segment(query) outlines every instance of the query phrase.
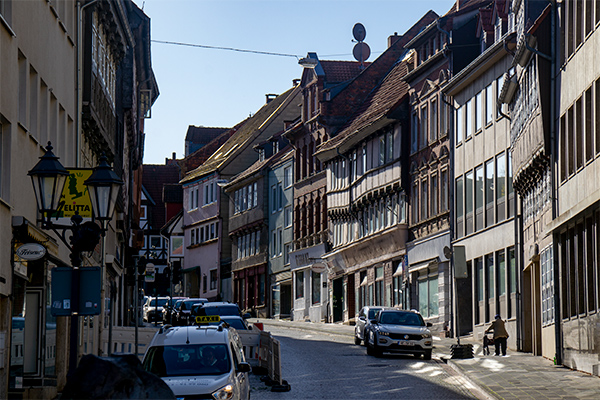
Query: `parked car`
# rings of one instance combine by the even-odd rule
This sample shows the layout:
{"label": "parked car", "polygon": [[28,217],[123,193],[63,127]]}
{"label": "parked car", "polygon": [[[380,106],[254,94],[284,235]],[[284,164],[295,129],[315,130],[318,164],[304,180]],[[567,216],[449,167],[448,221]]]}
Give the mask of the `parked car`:
{"label": "parked car", "polygon": [[429,328],[432,323],[425,323],[421,315],[417,311],[397,310],[380,310],[375,317],[366,327],[365,332],[365,339],[368,355],[380,356],[384,352],[393,352],[407,354],[413,354],[416,358],[422,355],[425,360],[430,360],[432,355],[432,336]]}
{"label": "parked car", "polygon": [[163,324],[173,324],[174,315],[177,307],[180,303],[182,301],[188,297],[170,297],[169,301],[165,307],[163,307],[162,318]]}
{"label": "parked car", "polygon": [[176,398],[191,398],[195,399],[204,398],[245,400],[249,399],[250,391],[248,373],[251,369],[250,365],[246,362],[241,341],[235,329],[230,329],[220,326],[185,326],[161,328],[152,339],[145,354],[143,361],[144,369],[159,376],[172,390]]}
{"label": "parked car", "polygon": [[174,324],[179,326],[186,325],[190,325],[190,319],[192,307],[197,304],[203,304],[209,301],[205,298],[189,298],[182,301],[176,309],[175,313]]}
{"label": "parked car", "polygon": [[144,304],[143,309],[143,322],[150,322],[157,321],[162,319],[162,314],[163,308],[168,302],[168,297],[149,297]]}
{"label": "parked car", "polygon": [[364,333],[366,325],[368,325],[370,320],[374,319],[377,313],[378,312],[383,309],[395,309],[390,307],[376,306],[365,306],[360,310],[358,314],[355,322],[355,326],[354,341],[356,345],[360,345],[361,343],[365,344],[364,337]]}

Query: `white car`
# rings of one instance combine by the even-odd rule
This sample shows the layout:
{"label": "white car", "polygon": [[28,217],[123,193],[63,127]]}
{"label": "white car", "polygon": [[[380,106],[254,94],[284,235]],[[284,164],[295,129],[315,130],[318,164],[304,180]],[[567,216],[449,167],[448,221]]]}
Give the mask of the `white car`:
{"label": "white car", "polygon": [[237,330],[220,326],[182,326],[161,328],[155,335],[148,347],[143,360],[143,367],[148,371],[157,375],[163,379],[171,389],[177,399],[196,399],[203,398],[245,400],[249,399],[250,393],[248,374],[251,370],[250,364],[246,362],[241,341]]}
{"label": "white car", "polygon": [[392,352],[406,354],[412,354],[417,357],[423,356],[424,360],[430,360],[432,356],[432,335],[429,329],[432,323],[425,323],[421,315],[416,311],[398,310],[380,310],[375,317],[365,328],[365,343],[368,355],[380,356],[384,352]]}
{"label": "white car", "polygon": [[157,298],[153,297],[149,297],[143,307],[143,318],[144,322],[149,322],[158,321],[162,320],[163,307],[168,304],[170,298],[166,297],[159,297]]}

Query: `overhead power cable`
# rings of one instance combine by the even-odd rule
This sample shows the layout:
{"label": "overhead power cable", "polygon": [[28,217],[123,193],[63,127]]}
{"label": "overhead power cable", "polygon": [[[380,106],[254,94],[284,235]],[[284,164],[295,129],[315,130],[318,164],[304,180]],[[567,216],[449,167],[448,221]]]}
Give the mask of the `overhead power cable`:
{"label": "overhead power cable", "polygon": [[211,49],[226,50],[240,52],[259,54],[268,55],[289,57],[293,57],[299,60],[301,56],[290,54],[270,52],[253,50],[242,49],[229,47],[211,46],[207,45],[195,44],[178,42],[155,40],[151,40],[152,42],[166,44],[182,46],[204,48]]}

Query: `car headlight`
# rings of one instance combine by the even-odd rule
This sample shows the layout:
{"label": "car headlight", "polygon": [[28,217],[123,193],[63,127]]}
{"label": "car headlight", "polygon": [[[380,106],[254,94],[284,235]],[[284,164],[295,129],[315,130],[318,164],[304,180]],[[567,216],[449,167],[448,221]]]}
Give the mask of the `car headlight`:
{"label": "car headlight", "polygon": [[229,384],[225,386],[212,393],[213,398],[216,400],[228,400],[232,398],[234,394],[233,391],[233,385]]}
{"label": "car headlight", "polygon": [[422,338],[430,338],[432,337],[431,333],[424,333],[423,335],[422,333]]}

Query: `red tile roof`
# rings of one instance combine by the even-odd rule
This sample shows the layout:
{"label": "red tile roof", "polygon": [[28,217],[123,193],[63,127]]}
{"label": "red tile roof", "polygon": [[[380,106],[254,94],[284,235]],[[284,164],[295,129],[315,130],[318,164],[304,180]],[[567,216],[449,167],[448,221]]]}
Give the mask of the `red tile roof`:
{"label": "red tile roof", "polygon": [[357,61],[343,61],[323,60],[319,60],[325,74],[325,78],[328,83],[340,83],[354,78],[359,75],[362,70],[372,63],[366,61],[361,69],[361,63]]}
{"label": "red tile roof", "polygon": [[392,110],[404,99],[408,92],[409,86],[403,79],[408,71],[407,64],[399,61],[384,79],[381,84],[374,89],[357,111],[335,137],[326,142],[319,148],[317,153],[323,152],[338,147],[354,134],[362,128],[371,124],[383,117]]}

